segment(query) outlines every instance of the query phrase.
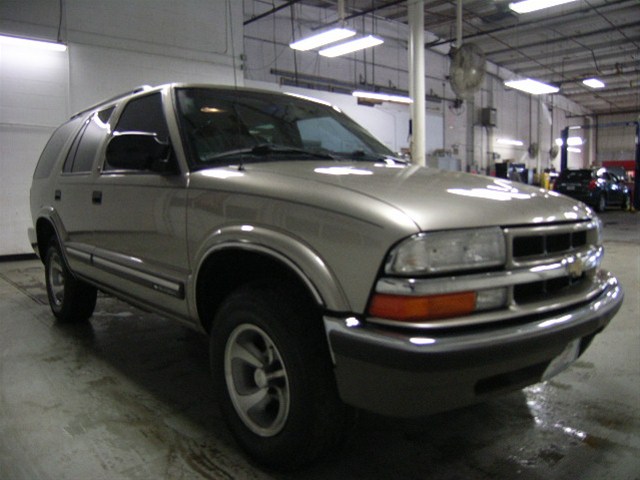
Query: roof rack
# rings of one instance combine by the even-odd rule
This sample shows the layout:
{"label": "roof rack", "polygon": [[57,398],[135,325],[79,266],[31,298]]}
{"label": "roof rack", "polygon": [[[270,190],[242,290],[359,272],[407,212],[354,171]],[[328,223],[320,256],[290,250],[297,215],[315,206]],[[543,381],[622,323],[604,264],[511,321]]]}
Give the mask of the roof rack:
{"label": "roof rack", "polygon": [[141,85],[129,91],[120,94],[105,100],[99,102],[72,115],[70,118],[71,119],[75,118],[85,113],[95,109],[100,106],[106,104],[114,102],[129,95],[146,91],[151,90],[153,87],[149,85]]}

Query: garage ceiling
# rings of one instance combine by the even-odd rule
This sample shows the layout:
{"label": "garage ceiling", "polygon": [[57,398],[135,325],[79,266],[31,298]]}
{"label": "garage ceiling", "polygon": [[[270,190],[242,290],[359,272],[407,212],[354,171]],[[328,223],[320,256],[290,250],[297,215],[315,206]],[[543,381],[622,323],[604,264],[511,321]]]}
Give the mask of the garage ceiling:
{"label": "garage ceiling", "polygon": [[[536,12],[519,15],[508,9],[509,0],[463,0],[463,41],[476,43],[483,51],[489,61],[524,77],[528,77],[559,86],[562,94],[595,114],[640,113],[640,0],[582,0]],[[425,0],[425,30],[435,34],[439,40],[427,43],[426,47],[447,44],[455,39],[456,17],[456,0]],[[370,15],[407,24],[407,0],[346,0],[346,19]],[[337,11],[337,0],[301,0],[292,2],[273,2],[274,7],[298,3]],[[606,84],[606,88],[594,90],[582,84],[582,79],[596,77]]]}

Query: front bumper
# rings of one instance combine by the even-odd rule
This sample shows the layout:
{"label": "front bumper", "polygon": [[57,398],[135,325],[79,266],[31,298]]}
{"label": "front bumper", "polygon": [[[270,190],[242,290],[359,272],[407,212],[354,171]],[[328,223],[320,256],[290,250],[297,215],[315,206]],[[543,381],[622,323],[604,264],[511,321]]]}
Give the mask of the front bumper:
{"label": "front bumper", "polygon": [[578,355],[585,350],[594,336],[603,329],[617,312],[623,302],[623,290],[614,277],[605,272],[599,272],[598,279],[603,285],[600,296],[571,307],[533,317],[485,325],[475,328],[432,330],[401,330],[375,326],[354,317],[345,318],[325,317],[324,322],[333,358],[338,388],[344,403],[380,414],[401,417],[414,417],[451,409],[481,401],[494,394],[515,390],[540,381],[552,360],[563,354],[567,346],[579,342]]}

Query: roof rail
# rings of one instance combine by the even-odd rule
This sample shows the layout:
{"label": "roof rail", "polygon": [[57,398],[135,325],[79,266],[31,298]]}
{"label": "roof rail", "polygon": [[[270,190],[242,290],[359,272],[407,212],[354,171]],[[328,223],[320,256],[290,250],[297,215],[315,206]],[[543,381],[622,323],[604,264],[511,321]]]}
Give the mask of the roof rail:
{"label": "roof rail", "polygon": [[99,102],[72,115],[70,118],[71,119],[75,118],[102,105],[110,103],[125,97],[132,94],[139,93],[144,91],[151,90],[153,87],[149,85],[141,85],[131,90],[112,97]]}

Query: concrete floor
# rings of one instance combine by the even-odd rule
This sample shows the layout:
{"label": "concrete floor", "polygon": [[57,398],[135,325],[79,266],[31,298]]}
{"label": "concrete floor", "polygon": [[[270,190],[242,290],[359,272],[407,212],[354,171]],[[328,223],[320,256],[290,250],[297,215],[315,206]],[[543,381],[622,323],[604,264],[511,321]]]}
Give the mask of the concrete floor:
{"label": "concrete floor", "polygon": [[626,290],[626,300],[619,314],[580,360],[553,380],[486,403],[413,422],[400,422],[362,414],[341,451],[308,470],[289,475],[269,473],[248,463],[237,450],[220,417],[210,390],[206,340],[163,318],[141,312],[108,297],[100,297],[94,318],[85,326],[61,326],[54,323],[47,304],[43,284],[43,269],[37,260],[0,262],[0,480],[79,479],[427,479],[640,479],[640,215],[611,211],[603,213],[607,254],[604,265],[618,276]]}

